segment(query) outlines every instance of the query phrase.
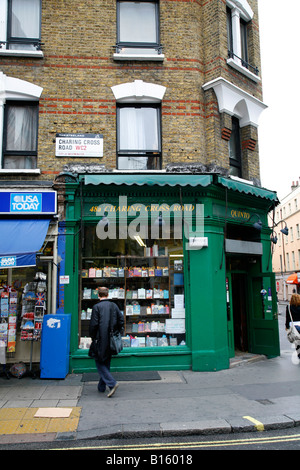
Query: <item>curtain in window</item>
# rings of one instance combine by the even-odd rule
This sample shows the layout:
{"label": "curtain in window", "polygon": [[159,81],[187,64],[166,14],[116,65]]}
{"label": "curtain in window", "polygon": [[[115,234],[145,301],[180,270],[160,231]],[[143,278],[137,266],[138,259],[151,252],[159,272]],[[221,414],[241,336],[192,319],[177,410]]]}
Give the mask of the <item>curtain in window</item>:
{"label": "curtain in window", "polygon": [[156,27],[156,3],[140,2],[120,2],[120,42],[144,42],[155,43],[157,42]]}
{"label": "curtain in window", "polygon": [[[26,38],[40,39],[40,0],[11,0],[11,38],[21,38],[28,39]],[[9,46],[14,49],[34,48],[34,46],[27,44],[16,44],[14,43]]]}
{"label": "curtain in window", "polygon": [[158,109],[149,107],[142,108],[126,107],[124,108],[120,108],[119,131],[119,150],[144,151],[159,151],[160,147],[159,143],[158,128]]}
{"label": "curtain in window", "polygon": [[37,107],[33,106],[13,106],[9,105],[7,109],[7,128],[6,151],[36,151],[37,139],[37,120],[38,118]]}
{"label": "curtain in window", "polygon": [[3,168],[6,169],[35,169],[36,167],[36,157],[26,156],[4,156]]}
{"label": "curtain in window", "polygon": [[241,58],[246,62],[248,62],[248,57],[247,30],[247,24],[241,21],[240,28],[241,26]]}

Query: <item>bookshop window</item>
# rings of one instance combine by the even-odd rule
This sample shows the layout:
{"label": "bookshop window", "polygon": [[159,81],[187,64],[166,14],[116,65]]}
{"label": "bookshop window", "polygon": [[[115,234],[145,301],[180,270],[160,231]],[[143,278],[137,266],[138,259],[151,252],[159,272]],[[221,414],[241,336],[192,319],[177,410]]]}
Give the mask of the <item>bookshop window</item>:
{"label": "bookshop window", "polygon": [[185,313],[183,255],[183,247],[182,240],[173,239],[143,240],[138,237],[134,239],[102,240],[97,239],[95,226],[85,226],[84,245],[81,255],[80,301],[80,315],[79,348],[85,349],[89,347],[89,323],[93,307],[98,301],[98,288],[105,285],[109,290],[109,298],[116,303],[124,316],[125,324],[125,330],[123,338],[124,347],[159,347],[164,346],[171,347],[185,345]]}

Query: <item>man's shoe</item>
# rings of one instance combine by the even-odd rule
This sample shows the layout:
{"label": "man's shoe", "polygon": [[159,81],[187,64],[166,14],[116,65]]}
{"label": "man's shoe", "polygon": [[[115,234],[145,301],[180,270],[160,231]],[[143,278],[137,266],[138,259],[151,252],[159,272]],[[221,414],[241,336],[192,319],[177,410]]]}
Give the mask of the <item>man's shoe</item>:
{"label": "man's shoe", "polygon": [[107,397],[111,397],[116,391],[119,385],[117,382],[114,387],[111,389],[110,390],[110,391],[107,395]]}

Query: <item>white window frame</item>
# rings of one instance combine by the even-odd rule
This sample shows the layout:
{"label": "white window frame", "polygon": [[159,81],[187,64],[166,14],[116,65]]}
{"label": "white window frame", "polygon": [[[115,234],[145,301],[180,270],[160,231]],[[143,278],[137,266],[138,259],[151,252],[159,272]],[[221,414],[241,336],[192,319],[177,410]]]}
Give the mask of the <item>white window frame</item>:
{"label": "white window frame", "polygon": [[[30,57],[37,58],[43,58],[43,51],[39,50],[20,50],[8,49],[6,44],[0,44],[0,56]],[[7,39],[8,15],[8,0],[0,0],[0,43],[2,42],[6,43]]]}
{"label": "white window frame", "polygon": [[242,65],[242,61],[239,59],[242,57],[241,40],[241,19],[247,22],[252,21],[254,14],[247,0],[226,0],[226,5],[231,9],[232,31],[232,45],[234,56],[233,58],[227,58],[227,64],[242,73],[255,82],[258,83],[261,79],[259,76],[252,72],[247,68]]}
{"label": "white window frame", "polygon": [[[7,100],[12,101],[24,101],[24,105],[28,101],[39,101],[41,95],[43,90],[42,88],[26,81],[7,76],[2,72],[0,72],[0,152],[1,160],[2,162],[4,126],[4,107]],[[0,168],[0,174],[25,174],[39,174],[41,173],[40,169],[6,169]]]}

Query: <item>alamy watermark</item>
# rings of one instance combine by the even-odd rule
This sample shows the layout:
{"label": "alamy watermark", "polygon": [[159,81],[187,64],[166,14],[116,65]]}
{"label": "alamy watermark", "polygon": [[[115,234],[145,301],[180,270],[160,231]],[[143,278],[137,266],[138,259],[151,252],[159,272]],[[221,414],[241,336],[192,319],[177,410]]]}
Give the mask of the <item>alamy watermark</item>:
{"label": "alamy watermark", "polygon": [[[131,238],[142,242],[143,243],[149,238],[153,240],[162,239],[185,239],[189,241],[204,237],[204,204],[180,203],[173,203],[171,206],[165,203],[161,204],[152,203],[147,205],[140,203],[128,204],[127,196],[120,196],[117,205],[104,203],[97,207],[96,215],[100,219],[96,228],[96,234],[99,239],[104,240],[109,239],[114,240]],[[186,249],[192,249],[190,243],[186,243]]]}

